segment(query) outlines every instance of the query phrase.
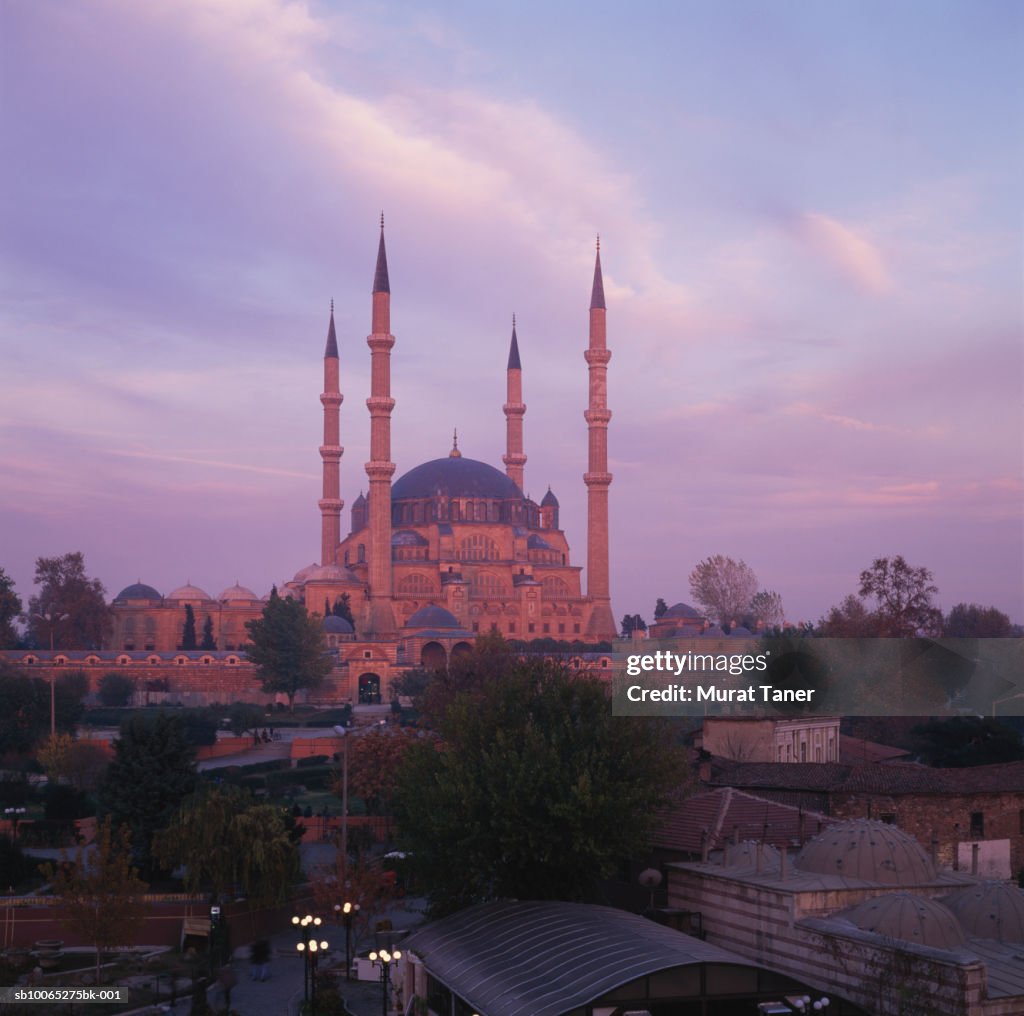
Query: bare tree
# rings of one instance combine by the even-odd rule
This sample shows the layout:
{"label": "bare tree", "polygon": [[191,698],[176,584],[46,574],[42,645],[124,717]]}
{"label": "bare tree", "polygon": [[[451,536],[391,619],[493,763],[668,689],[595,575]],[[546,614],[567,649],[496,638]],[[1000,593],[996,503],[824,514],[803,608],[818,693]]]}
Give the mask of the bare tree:
{"label": "bare tree", "polygon": [[758,582],[754,571],[743,561],[738,562],[722,555],[715,555],[698,564],[690,574],[690,584],[693,597],[705,610],[721,624],[729,624],[745,615],[757,590]]}
{"label": "bare tree", "polygon": [[939,591],[932,583],[932,573],[924,567],[912,567],[899,555],[891,559],[887,558],[876,559],[870,568],[861,573],[859,594],[863,597],[870,596],[877,600],[876,615],[879,622],[879,635],[886,637],[912,637],[919,634],[934,635],[942,631],[943,618],[940,610],[932,604],[932,596]]}

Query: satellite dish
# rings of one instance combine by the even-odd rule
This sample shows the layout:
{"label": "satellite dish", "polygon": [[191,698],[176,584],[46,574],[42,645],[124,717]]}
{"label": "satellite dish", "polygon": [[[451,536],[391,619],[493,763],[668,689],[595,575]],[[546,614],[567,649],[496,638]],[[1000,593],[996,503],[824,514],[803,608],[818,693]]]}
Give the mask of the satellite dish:
{"label": "satellite dish", "polygon": [[347,733],[347,729],[343,726],[339,725],[334,725],[333,729],[338,736],[344,737]]}
{"label": "satellite dish", "polygon": [[645,888],[652,889],[658,887],[662,881],[662,876],[661,872],[652,868],[643,870],[638,877],[639,884]]}

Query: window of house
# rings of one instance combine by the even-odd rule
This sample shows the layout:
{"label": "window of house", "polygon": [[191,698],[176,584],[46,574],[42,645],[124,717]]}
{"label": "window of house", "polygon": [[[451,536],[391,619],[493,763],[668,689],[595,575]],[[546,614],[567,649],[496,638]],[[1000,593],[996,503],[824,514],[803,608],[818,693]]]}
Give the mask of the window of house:
{"label": "window of house", "polygon": [[558,626],[558,633],[560,634],[564,634],[565,632],[565,624],[563,623],[559,623]]}
{"label": "window of house", "polygon": [[550,633],[550,624],[546,622],[544,623],[543,624],[543,633],[548,634]]}
{"label": "window of house", "polygon": [[528,633],[535,633],[536,624],[532,622],[528,622]]}
{"label": "window of house", "polygon": [[972,812],[970,816],[970,834],[972,838],[984,838],[984,817],[983,812]]}

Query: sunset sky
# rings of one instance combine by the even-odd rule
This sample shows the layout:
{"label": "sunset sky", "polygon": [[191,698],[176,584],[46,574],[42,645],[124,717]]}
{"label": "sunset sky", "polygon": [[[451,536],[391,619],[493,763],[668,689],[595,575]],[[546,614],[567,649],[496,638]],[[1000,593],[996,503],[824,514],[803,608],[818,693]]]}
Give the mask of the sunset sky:
{"label": "sunset sky", "polygon": [[392,297],[393,456],[399,471],[448,453],[456,426],[463,454],[502,467],[506,352],[515,311],[524,375],[527,491],[538,499],[552,485],[577,565],[585,563],[586,341],[595,234],[600,233],[608,309],[613,611],[651,616],[655,599],[690,600],[688,572],[716,552],[744,559],[783,598],[789,620],[815,620],[851,591],[873,558],[898,554],[933,571],[943,609],[961,601],[993,604],[1024,623],[1022,396],[1023,5],[1013,1],[803,2],[597,3],[287,2],[280,0],[10,0],[0,7],[0,560],[27,601],[36,557],[78,550],[111,595],[138,578],[165,593],[189,579],[214,595],[237,580],[263,594],[319,555],[322,356],[331,298],[335,301],[341,361],[344,522],[367,477],[370,295],[380,213],[385,210]]}

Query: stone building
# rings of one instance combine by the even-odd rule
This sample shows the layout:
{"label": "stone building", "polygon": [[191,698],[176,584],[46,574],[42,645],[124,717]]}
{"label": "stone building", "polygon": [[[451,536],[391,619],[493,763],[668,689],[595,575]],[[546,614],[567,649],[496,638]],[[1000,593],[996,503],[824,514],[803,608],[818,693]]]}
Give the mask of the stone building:
{"label": "stone building", "polygon": [[911,835],[885,823],[861,819],[834,824],[794,855],[757,843],[726,850],[720,861],[670,864],[668,868],[668,906],[700,914],[706,941],[806,984],[831,1001],[827,1011],[837,1015],[869,1013],[873,1016],[1019,1016],[1024,1010],[1024,969],[1019,958],[1024,939],[1024,893],[1004,883],[987,883],[973,874],[942,869]]}

